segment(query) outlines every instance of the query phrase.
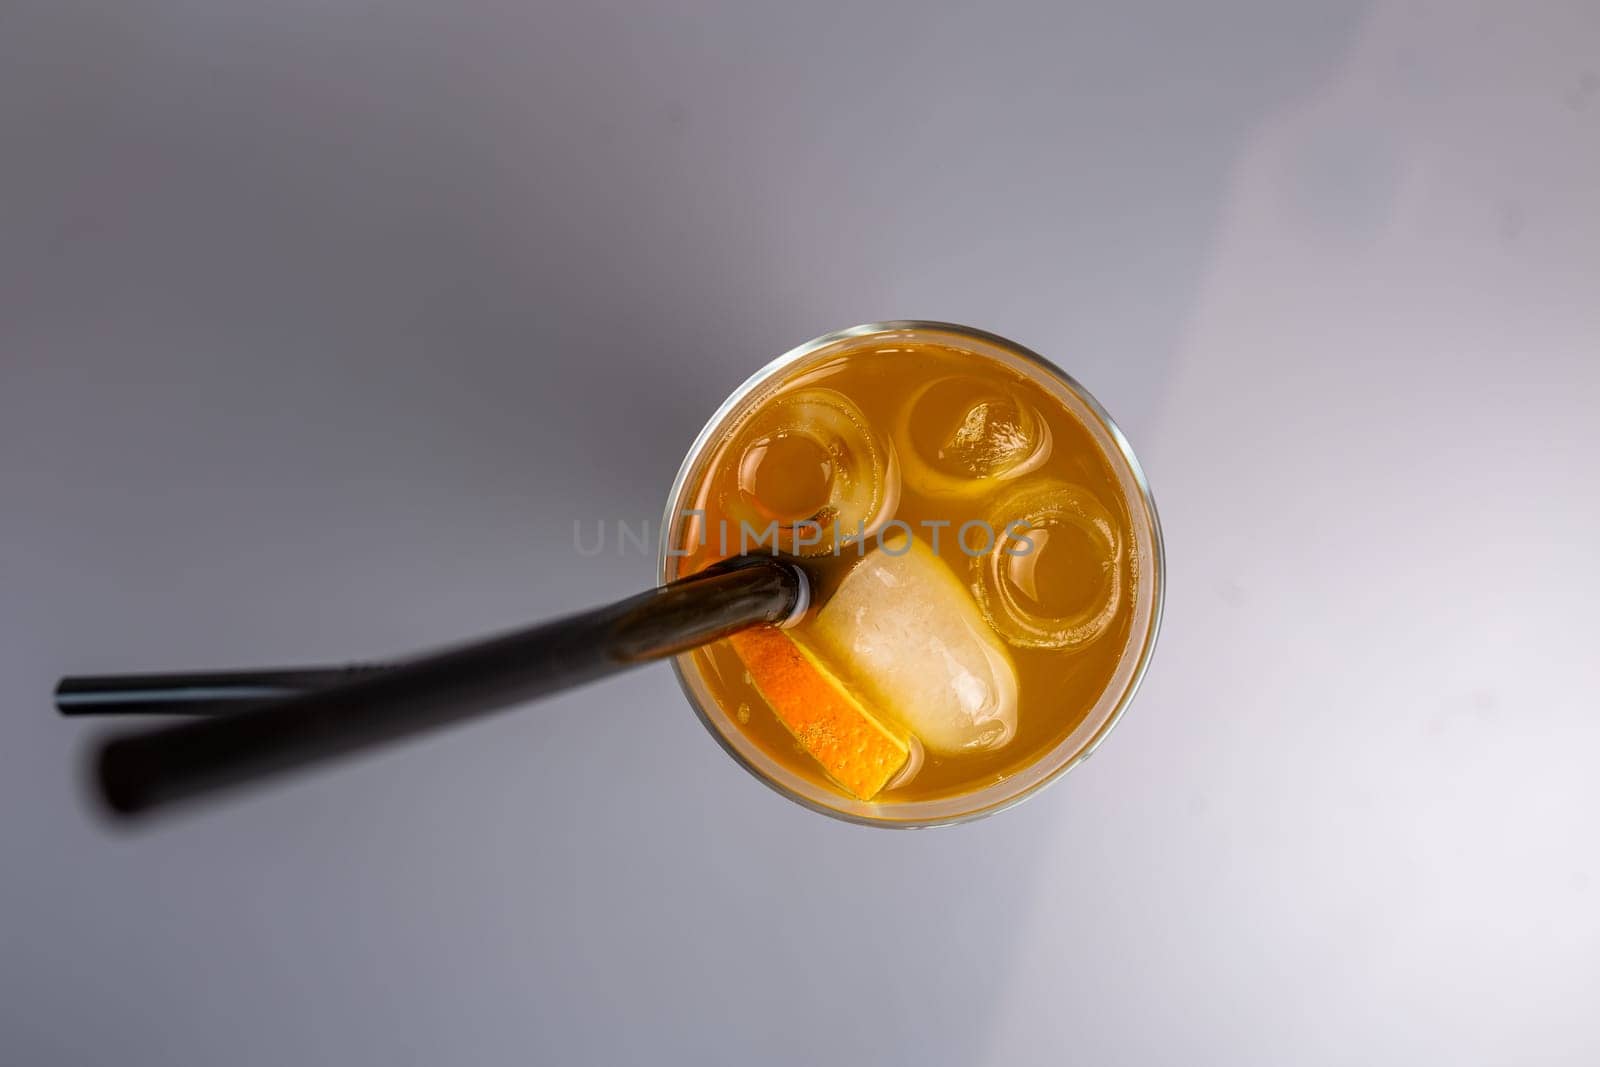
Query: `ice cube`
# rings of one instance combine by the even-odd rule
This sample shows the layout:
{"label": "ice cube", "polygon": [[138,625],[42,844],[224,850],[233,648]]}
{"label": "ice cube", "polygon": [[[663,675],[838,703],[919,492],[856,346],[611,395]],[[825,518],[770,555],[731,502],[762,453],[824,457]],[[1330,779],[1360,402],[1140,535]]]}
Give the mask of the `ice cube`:
{"label": "ice cube", "polygon": [[931,496],[968,498],[985,494],[1002,481],[1013,479],[1038,467],[1051,454],[1051,429],[1033,405],[1009,388],[992,388],[967,376],[958,375],[930,382],[912,395],[897,417],[894,440],[908,486]]}
{"label": "ice cube", "polygon": [[892,451],[871,429],[857,405],[842,393],[821,386],[784,394],[752,416],[720,455],[721,479],[731,486],[721,493],[721,503],[729,518],[730,536],[743,550],[776,551],[802,556],[818,555],[876,532],[894,510],[899,496],[900,476]]}
{"label": "ice cube", "polygon": [[1017,407],[997,401],[979,401],[970,407],[961,422],[949,435],[939,453],[939,458],[957,466],[965,473],[978,478],[991,477],[1021,463],[1033,449],[1034,445]]}
{"label": "ice cube", "polygon": [[877,710],[915,734],[930,751],[947,754],[996,748],[1009,742],[1016,732],[1017,686],[1014,668],[1006,651],[975,606],[971,595],[940,559],[918,540],[906,539],[880,547],[856,565],[817,614],[810,635],[843,676],[873,702]]}

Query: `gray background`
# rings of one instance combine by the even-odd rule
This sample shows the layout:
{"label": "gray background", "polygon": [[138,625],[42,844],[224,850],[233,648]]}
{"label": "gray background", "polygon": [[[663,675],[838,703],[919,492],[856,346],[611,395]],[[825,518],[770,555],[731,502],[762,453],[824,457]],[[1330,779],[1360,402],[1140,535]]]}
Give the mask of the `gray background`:
{"label": "gray background", "polygon": [[[774,1063],[1594,1063],[1600,1056],[1600,796],[1595,544],[1600,543],[1600,10],[1592,3],[614,4],[4,0],[0,28],[0,1056],[7,1064]],[[126,836],[90,817],[74,776],[92,726],[55,719],[47,695],[61,672],[286,663],[385,655],[576,608],[650,581],[648,559],[578,557],[571,522],[655,519],[684,448],[723,395],[771,355],[828,329],[886,316],[955,319],[1010,335],[1068,366],[1123,422],[1157,487],[1171,556],[1163,643],[1137,706],[1094,760],[1021,809],[963,829],[899,835],[833,824],[754,784],[703,734],[662,666]]]}

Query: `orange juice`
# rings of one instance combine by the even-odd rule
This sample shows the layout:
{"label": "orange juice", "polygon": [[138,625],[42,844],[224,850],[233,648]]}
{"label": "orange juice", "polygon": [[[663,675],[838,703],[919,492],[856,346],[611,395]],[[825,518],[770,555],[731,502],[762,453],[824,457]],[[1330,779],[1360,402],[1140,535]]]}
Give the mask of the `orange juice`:
{"label": "orange juice", "polygon": [[815,806],[864,821],[936,822],[999,806],[1087,751],[1127,701],[1149,654],[1159,613],[1160,534],[1141,473],[1117,430],[1081,388],[1032,354],[990,335],[935,324],[893,323],[825,338],[760,375],[711,427],[683,470],[666,527],[665,577],[685,575],[740,552],[778,552],[802,562],[816,599],[806,617],[785,634],[798,651],[781,662],[816,679],[787,676],[780,686],[803,714],[807,683],[817,684],[813,703],[838,702],[867,725],[841,727],[847,735],[878,739],[894,773],[851,779],[815,747],[771,696],[781,682],[765,683],[737,642],[718,642],[679,659],[686,686],[725,745],[771,784]]}

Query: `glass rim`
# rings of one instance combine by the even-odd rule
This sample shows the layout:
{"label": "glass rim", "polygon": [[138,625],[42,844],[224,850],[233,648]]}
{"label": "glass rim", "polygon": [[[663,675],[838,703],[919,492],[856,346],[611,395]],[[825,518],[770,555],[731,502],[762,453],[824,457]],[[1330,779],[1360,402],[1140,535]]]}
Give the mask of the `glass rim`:
{"label": "glass rim", "polygon": [[[1085,743],[1037,779],[1014,792],[972,809],[921,819],[884,818],[834,808],[795,791],[754,765],[709,716],[685,671],[685,661],[692,662],[692,651],[673,657],[672,666],[682,692],[709,734],[738,765],[779,795],[814,812],[854,824],[891,829],[921,829],[971,822],[1003,811],[1038,793],[1089,758],[1117,725],[1138,692],[1154,654],[1163,615],[1166,579],[1163,533],[1154,497],[1144,470],[1124,433],[1099,401],[1070,374],[1044,356],[1012,340],[975,327],[933,320],[882,320],[829,332],[785,351],[753,372],[718,406],[692,442],[669,491],[660,531],[657,565],[658,580],[668,581],[678,557],[669,554],[669,535],[674,532],[680,500],[705,451],[726,421],[750,396],[780,374],[815,353],[839,343],[882,334],[915,332],[947,334],[979,341],[1014,354],[1067,387],[1099,422],[1126,468],[1147,517],[1154,591],[1139,653],[1119,699]],[[1048,753],[1027,767],[1034,767],[1051,757]]]}

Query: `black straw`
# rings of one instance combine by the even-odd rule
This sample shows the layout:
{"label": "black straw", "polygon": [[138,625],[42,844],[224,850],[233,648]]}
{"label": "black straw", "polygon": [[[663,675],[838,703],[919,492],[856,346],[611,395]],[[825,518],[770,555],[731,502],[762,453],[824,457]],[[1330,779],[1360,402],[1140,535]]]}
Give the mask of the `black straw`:
{"label": "black straw", "polygon": [[679,653],[755,625],[780,623],[805,607],[806,579],[795,566],[775,559],[754,559],[721,566],[605,607],[412,660],[285,700],[223,716],[112,738],[99,749],[94,780],[106,805],[118,815],[133,815],[490,712],[603,677],[628,667]]}
{"label": "black straw", "polygon": [[73,676],[61,679],[55,691],[55,706],[62,716],[203,715],[227,713],[347,682],[390,666],[375,664],[327,667],[121,675]]}

